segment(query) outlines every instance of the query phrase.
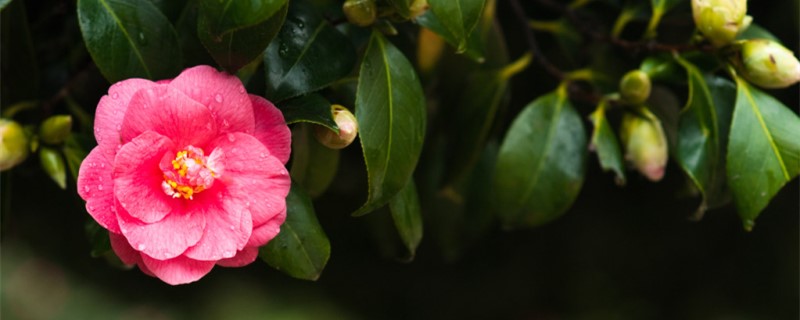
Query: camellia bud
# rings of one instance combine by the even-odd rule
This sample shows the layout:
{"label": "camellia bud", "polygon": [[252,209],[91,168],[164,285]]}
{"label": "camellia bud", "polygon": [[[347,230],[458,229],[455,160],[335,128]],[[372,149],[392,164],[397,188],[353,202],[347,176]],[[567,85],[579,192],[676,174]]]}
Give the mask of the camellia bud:
{"label": "camellia bud", "polygon": [[655,182],[661,180],[664,174],[668,156],[668,150],[666,137],[660,122],[650,111],[645,108],[640,108],[640,114],[635,114],[627,113],[623,115],[620,135],[623,143],[626,149],[626,157],[637,169],[642,174],[650,180]]}
{"label": "camellia bud", "polygon": [[346,0],[343,5],[343,10],[349,22],[362,27],[371,25],[375,22],[377,14],[377,8],[374,0]]}
{"label": "camellia bud", "polygon": [[12,168],[26,159],[29,152],[28,137],[25,135],[24,130],[19,124],[11,120],[5,119],[0,119],[0,171],[3,171]]}
{"label": "camellia bud", "polygon": [[317,126],[315,132],[315,136],[320,143],[325,146],[332,149],[341,149],[350,145],[355,139],[358,133],[358,122],[354,115],[347,109],[340,105],[332,105],[331,108],[334,120],[339,128],[339,135],[324,126]]}
{"label": "camellia bud", "polygon": [[633,104],[641,104],[649,98],[651,90],[651,84],[650,77],[644,72],[639,70],[635,70],[627,73],[620,81],[620,93],[623,99]]}
{"label": "camellia bud", "polygon": [[65,141],[71,131],[72,123],[72,119],[70,115],[55,115],[57,116],[52,116],[43,121],[39,129],[39,136],[42,142],[49,144],[59,144]]}
{"label": "camellia bud", "polygon": [[784,47],[780,44],[771,40],[761,39],[743,40],[736,45],[739,50],[739,54],[733,56],[732,62],[740,74],[752,83],[765,88],[784,88],[794,84],[800,81],[800,62],[791,51]]}
{"label": "camellia bud", "polygon": [[719,47],[723,46],[733,41],[739,33],[747,28],[752,20],[752,17],[746,15],[747,11],[747,0],[692,0],[692,10],[695,23],[699,31],[708,38],[713,45]]}

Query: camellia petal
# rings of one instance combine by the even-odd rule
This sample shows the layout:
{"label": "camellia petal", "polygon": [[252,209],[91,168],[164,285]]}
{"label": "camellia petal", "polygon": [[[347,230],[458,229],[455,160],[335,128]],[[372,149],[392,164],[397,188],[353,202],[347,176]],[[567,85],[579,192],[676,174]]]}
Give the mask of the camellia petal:
{"label": "camellia petal", "polygon": [[135,78],[116,83],[109,88],[108,95],[103,96],[98,104],[95,115],[94,126],[94,134],[99,146],[112,158],[120,144],[120,131],[123,118],[128,108],[129,103],[134,94],[140,90],[146,88],[153,86],[154,82],[148,80]]}
{"label": "camellia petal", "polygon": [[185,253],[188,258],[207,261],[213,261],[232,257],[245,246],[252,232],[252,220],[250,213],[245,204],[232,198],[225,187],[215,187],[215,196],[209,195],[203,198],[198,197],[191,205],[205,215],[206,225],[203,235],[197,244],[188,249]]}
{"label": "camellia petal", "polygon": [[291,132],[286,125],[284,117],[280,110],[267,100],[258,96],[250,95],[253,106],[255,118],[255,131],[253,135],[266,146],[270,153],[284,164],[288,161],[291,150]]}
{"label": "camellia petal", "polygon": [[165,282],[173,285],[190,283],[198,280],[210,272],[215,265],[215,261],[201,261],[195,260],[182,256],[177,257],[173,259],[163,260],[159,260],[143,255],[142,258],[144,265],[157,277]]}
{"label": "camellia petal", "polygon": [[114,194],[119,201],[124,204],[126,211],[133,217],[146,223],[151,223],[163,219],[165,215],[180,208],[181,202],[165,194],[161,186],[164,179],[159,164],[164,154],[170,152],[174,147],[173,143],[167,138],[149,130],[123,146],[118,153],[113,167],[114,183]]}
{"label": "camellia petal", "polygon": [[221,132],[237,132],[252,133],[255,125],[253,112],[250,100],[242,83],[236,76],[221,72],[209,66],[198,66],[185,70],[171,82],[170,86],[181,91],[196,101],[210,109],[219,127]]}
{"label": "camellia petal", "polygon": [[112,177],[112,167],[113,163],[107,158],[107,154],[100,148],[94,148],[85,159],[79,171],[77,182],[78,194],[84,199],[86,199],[86,208],[90,215],[103,227],[114,233],[120,233],[114,206],[114,187]]}
{"label": "camellia petal", "polygon": [[177,90],[173,89],[167,85],[154,85],[153,87],[141,90],[135,94],[131,100],[130,105],[123,120],[120,134],[123,143],[127,142],[145,132],[151,130],[159,133],[170,138],[179,148],[191,145],[202,148],[205,144],[217,135],[217,129],[211,113],[206,107],[193,100]]}
{"label": "camellia petal", "polygon": [[256,247],[246,247],[239,251],[233,258],[222,259],[217,261],[217,265],[225,267],[239,267],[247,265],[253,262],[257,257],[260,250]]}
{"label": "camellia petal", "polygon": [[176,257],[182,254],[190,247],[196,244],[203,235],[206,222],[204,213],[185,209],[172,212],[156,223],[144,223],[130,216],[120,204],[117,204],[117,212],[121,231],[134,249],[150,257],[158,259],[168,259]]}
{"label": "camellia petal", "polygon": [[280,231],[279,225],[282,225],[286,218],[286,211],[285,209],[281,212],[280,212],[269,221],[261,225],[254,228],[250,238],[245,246],[250,247],[258,247],[262,246],[266,244],[276,236],[277,236]]}

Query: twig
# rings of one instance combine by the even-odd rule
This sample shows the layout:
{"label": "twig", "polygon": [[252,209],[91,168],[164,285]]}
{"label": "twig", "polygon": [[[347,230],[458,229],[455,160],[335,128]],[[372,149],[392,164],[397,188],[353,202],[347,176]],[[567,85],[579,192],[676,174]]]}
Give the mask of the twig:
{"label": "twig", "polygon": [[550,62],[542,52],[540,48],[533,32],[529,25],[528,19],[521,5],[518,0],[509,0],[510,4],[524,34],[529,47],[533,54],[535,61],[547,71],[551,75],[559,80],[564,80],[564,72]]}

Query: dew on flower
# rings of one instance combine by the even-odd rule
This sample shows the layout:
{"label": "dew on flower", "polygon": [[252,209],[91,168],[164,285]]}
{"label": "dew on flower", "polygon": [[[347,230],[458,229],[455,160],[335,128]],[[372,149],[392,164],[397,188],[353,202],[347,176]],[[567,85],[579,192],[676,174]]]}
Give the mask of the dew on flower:
{"label": "dew on flower", "polygon": [[111,97],[113,98],[111,99],[118,99],[119,95],[118,93],[114,92]]}
{"label": "dew on flower", "polygon": [[215,100],[217,103],[221,103],[223,102],[223,98],[221,94],[216,94],[215,99]]}

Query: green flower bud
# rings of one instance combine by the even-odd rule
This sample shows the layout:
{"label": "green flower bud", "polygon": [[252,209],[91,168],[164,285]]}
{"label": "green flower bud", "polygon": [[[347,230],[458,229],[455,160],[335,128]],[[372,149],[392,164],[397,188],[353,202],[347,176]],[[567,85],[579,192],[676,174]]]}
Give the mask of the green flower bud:
{"label": "green flower bud", "polygon": [[721,47],[733,41],[739,33],[747,28],[752,20],[752,18],[746,15],[747,11],[747,0],[692,0],[692,8],[694,20],[698,29],[714,46]]}
{"label": "green flower bud", "polygon": [[640,104],[644,102],[649,98],[651,90],[651,83],[650,78],[646,73],[639,70],[635,70],[627,73],[620,81],[620,93],[623,99],[632,104]]}
{"label": "green flower bud", "polygon": [[375,22],[377,14],[377,8],[374,0],[346,0],[343,5],[343,10],[349,22],[358,26],[369,26]]}
{"label": "green flower bud", "polygon": [[736,45],[739,50],[739,54],[733,56],[733,64],[741,75],[749,81],[759,86],[766,88],[784,88],[794,84],[800,81],[800,62],[791,51],[774,41],[763,39],[743,40]]}
{"label": "green flower bud", "polygon": [[631,162],[638,171],[650,180],[655,182],[660,181],[663,177],[668,157],[668,150],[666,136],[659,120],[646,108],[640,108],[640,114],[635,114],[627,113],[623,115],[620,135],[626,150],[626,159]]}
{"label": "green flower bud", "polygon": [[42,141],[47,144],[60,144],[64,142],[71,132],[72,123],[72,119],[70,115],[55,115],[57,116],[52,116],[43,121],[39,129],[39,136]]}
{"label": "green flower bud", "polygon": [[323,126],[317,126],[315,129],[315,138],[323,145],[332,149],[341,149],[350,145],[355,139],[358,133],[358,122],[354,115],[347,109],[340,105],[331,105],[334,120],[339,128],[339,132],[338,134]]}
{"label": "green flower bud", "polygon": [[0,119],[0,171],[3,171],[12,168],[26,159],[29,152],[29,141],[27,136],[25,135],[24,130],[19,124],[11,120],[5,119]]}

